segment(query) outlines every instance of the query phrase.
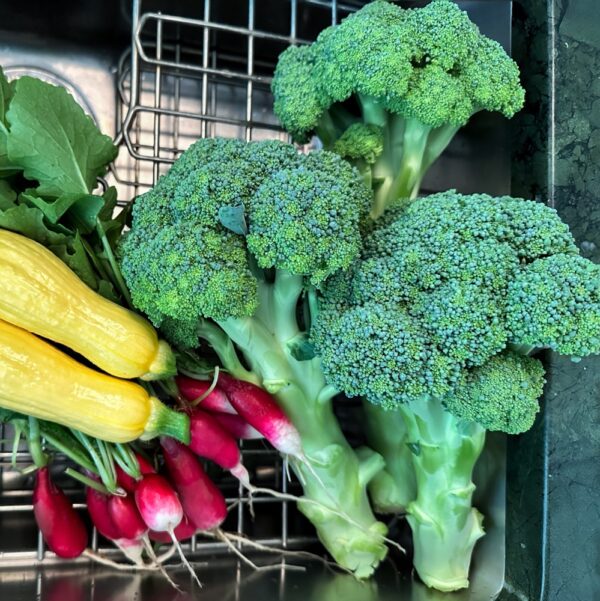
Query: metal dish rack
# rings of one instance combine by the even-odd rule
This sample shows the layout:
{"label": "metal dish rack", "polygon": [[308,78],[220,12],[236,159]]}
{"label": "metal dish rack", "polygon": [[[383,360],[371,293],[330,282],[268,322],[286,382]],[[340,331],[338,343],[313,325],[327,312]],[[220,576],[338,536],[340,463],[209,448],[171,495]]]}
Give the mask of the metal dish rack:
{"label": "metal dish rack", "polygon": [[[289,15],[287,31],[271,31],[257,22],[266,3],[259,0],[243,0],[231,3],[244,13],[245,24],[240,24],[240,12],[223,14],[223,2],[204,0],[200,15],[190,17],[143,11],[143,0],[132,0],[131,47],[122,54],[116,74],[116,123],[121,125],[115,138],[121,150],[106,180],[119,188],[119,199],[131,199],[151,187],[185,149],[199,137],[238,137],[246,140],[275,139],[290,140],[279,126],[271,110],[270,77],[278,55],[285,47],[314,38],[320,29],[339,20],[365,2],[339,3],[335,0],[290,0],[281,3]],[[47,549],[33,519],[31,500],[32,476],[28,470],[31,460],[24,444],[14,454],[11,447],[12,430],[2,426],[0,433],[0,528],[6,541],[14,539],[14,544],[0,550],[0,567],[10,568],[65,564]],[[293,503],[266,496],[254,497],[255,520],[250,520],[249,497],[233,478],[209,467],[209,474],[222,488],[232,509],[224,527],[266,545],[283,548],[308,547],[316,540],[309,524],[297,511]],[[287,465],[276,452],[261,443],[244,444],[244,459],[256,484],[283,492],[300,493],[299,487],[287,478]],[[62,474],[68,461],[59,455],[52,465],[54,478],[80,511],[86,509],[82,488]],[[226,544],[195,537],[184,547],[191,558],[227,552]],[[92,529],[91,548],[109,557],[119,553]],[[303,39],[302,23],[312,26],[312,35]],[[238,49],[238,53],[225,49],[222,40]],[[83,563],[90,560],[80,558],[74,562]]]}

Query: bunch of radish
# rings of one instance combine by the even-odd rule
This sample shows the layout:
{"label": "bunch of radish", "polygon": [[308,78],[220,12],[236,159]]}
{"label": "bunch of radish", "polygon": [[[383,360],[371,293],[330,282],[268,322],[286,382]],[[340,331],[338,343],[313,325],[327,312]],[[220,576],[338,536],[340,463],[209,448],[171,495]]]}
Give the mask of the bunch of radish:
{"label": "bunch of radish", "polygon": [[[161,437],[160,444],[162,471],[157,473],[155,466],[142,455],[136,454],[139,471],[137,480],[115,463],[117,494],[105,493],[93,474],[87,474],[89,485],[86,490],[87,509],[93,524],[101,535],[114,543],[136,567],[148,567],[143,558],[144,550],[156,566],[157,559],[150,542],[174,543],[188,566],[178,543],[200,532],[218,532],[227,515],[225,497],[207,475],[199,458],[210,460],[231,473],[252,491],[247,470],[243,465],[238,440],[265,438],[280,452],[302,457],[299,434],[269,394],[253,384],[237,380],[225,374],[219,374],[217,385],[183,376],[176,377],[179,392],[185,403],[183,409],[190,414],[190,444],[186,446],[171,438]],[[60,557],[73,558],[83,554],[93,555],[87,547],[88,537],[84,522],[65,495],[51,480],[48,467],[44,465],[37,472],[33,503],[36,519],[48,547]]]}

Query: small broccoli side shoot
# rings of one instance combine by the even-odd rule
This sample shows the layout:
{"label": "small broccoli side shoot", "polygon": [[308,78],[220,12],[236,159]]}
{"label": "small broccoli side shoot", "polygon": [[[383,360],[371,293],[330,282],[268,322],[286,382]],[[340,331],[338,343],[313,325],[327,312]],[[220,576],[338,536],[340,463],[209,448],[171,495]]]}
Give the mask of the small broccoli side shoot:
{"label": "small broccoli side shoot", "polygon": [[[371,227],[364,241],[361,257],[348,272],[331,277],[323,287],[320,313],[311,333],[328,381],[351,396],[361,396],[377,408],[367,411],[369,445],[385,458],[387,469],[374,480],[369,491],[379,511],[393,511],[404,505],[415,543],[415,567],[425,584],[447,592],[467,586],[470,557],[476,542],[483,534],[481,516],[472,506],[472,471],[482,449],[486,429],[519,434],[533,425],[544,383],[544,368],[538,360],[523,354],[541,346],[578,357],[600,353],[600,267],[579,256],[574,240],[554,209],[540,203],[507,197],[493,198],[484,194],[465,196],[452,191],[414,200],[408,207],[389,211]],[[398,429],[399,440],[410,449],[416,484],[412,501],[407,504],[406,482],[393,480],[406,474],[406,455],[399,455],[390,430],[401,416],[405,429]]]}
{"label": "small broccoli side shoot", "polygon": [[[498,43],[483,36],[467,15],[452,0],[434,0],[425,7],[406,10],[384,0],[375,0],[334,26],[325,29],[311,46],[289,47],[279,59],[272,86],[275,99],[274,110],[284,126],[298,142],[305,142],[314,134],[320,138],[326,148],[341,152],[367,174],[375,192],[372,216],[377,217],[398,199],[415,197],[425,173],[447,146],[457,131],[475,113],[482,110],[494,111],[510,117],[523,106],[524,92],[520,84],[518,68]],[[365,145],[373,141],[353,131],[351,136],[343,133],[356,124],[375,126],[383,133],[382,151],[374,162],[365,161]]]}
{"label": "small broccoli side shoot", "polygon": [[529,430],[532,426],[539,409],[538,399],[542,396],[544,381],[544,367],[538,359],[509,352],[491,357],[485,364],[467,371],[453,393],[444,398],[444,404],[455,416],[481,425],[487,430],[518,434]]}

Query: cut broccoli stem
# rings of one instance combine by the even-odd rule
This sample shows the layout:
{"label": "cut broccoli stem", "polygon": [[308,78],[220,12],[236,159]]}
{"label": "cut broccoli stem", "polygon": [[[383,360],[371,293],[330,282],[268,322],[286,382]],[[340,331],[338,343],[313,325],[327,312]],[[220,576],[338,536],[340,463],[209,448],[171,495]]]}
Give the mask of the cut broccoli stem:
{"label": "cut broccoli stem", "polygon": [[417,498],[407,506],[408,520],[413,533],[414,551],[414,567],[425,584],[441,591],[447,592],[469,587],[468,576],[472,553],[477,540],[483,536],[482,516],[472,505],[472,498],[475,487],[472,481],[472,472],[485,442],[485,430],[477,424],[456,418],[444,408],[440,401],[432,398],[421,398],[399,407],[398,411],[404,419],[411,444],[417,487]]}
{"label": "cut broccoli stem", "polygon": [[252,361],[264,387],[272,393],[301,435],[305,459],[292,459],[292,466],[303,486],[305,502],[299,501],[299,508],[314,525],[323,544],[340,565],[350,570],[359,578],[368,578],[387,553],[383,537],[387,531],[385,525],[377,521],[371,510],[367,494],[369,480],[384,466],[381,457],[375,453],[361,461],[345,439],[332,408],[332,398],[335,392],[325,381],[318,358],[301,362],[294,358],[287,347],[287,341],[300,331],[296,319],[297,304],[303,290],[302,279],[279,270],[273,284],[261,283],[272,296],[271,303],[273,314],[268,324],[251,317],[226,319],[218,324],[240,349],[248,361]]}
{"label": "cut broccoli stem", "polygon": [[385,468],[375,476],[369,485],[369,493],[376,512],[390,514],[405,513],[408,504],[416,498],[416,488],[415,473],[412,461],[413,454],[409,445],[408,434],[404,419],[398,411],[389,411],[375,405],[363,399],[363,407],[365,414],[365,426],[367,439],[372,448],[377,450],[383,457],[385,461]]}

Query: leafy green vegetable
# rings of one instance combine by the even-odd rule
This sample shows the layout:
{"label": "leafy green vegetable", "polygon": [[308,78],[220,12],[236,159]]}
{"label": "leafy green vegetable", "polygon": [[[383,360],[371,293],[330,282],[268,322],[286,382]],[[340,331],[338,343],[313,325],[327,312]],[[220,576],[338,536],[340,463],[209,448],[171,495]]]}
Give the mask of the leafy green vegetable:
{"label": "leafy green vegetable", "polygon": [[15,191],[11,187],[8,182],[0,179],[0,210],[5,210],[14,206],[14,202],[17,196]]}
{"label": "leafy green vegetable", "polygon": [[17,82],[7,115],[10,128],[8,139],[8,154],[11,162],[23,166],[25,178],[39,180],[38,195],[58,198],[70,194],[86,195],[96,187],[96,178],[106,173],[106,165],[116,157],[117,149],[109,137],[100,133],[92,120],[74,100],[66,90],[30,77],[22,77]]}

